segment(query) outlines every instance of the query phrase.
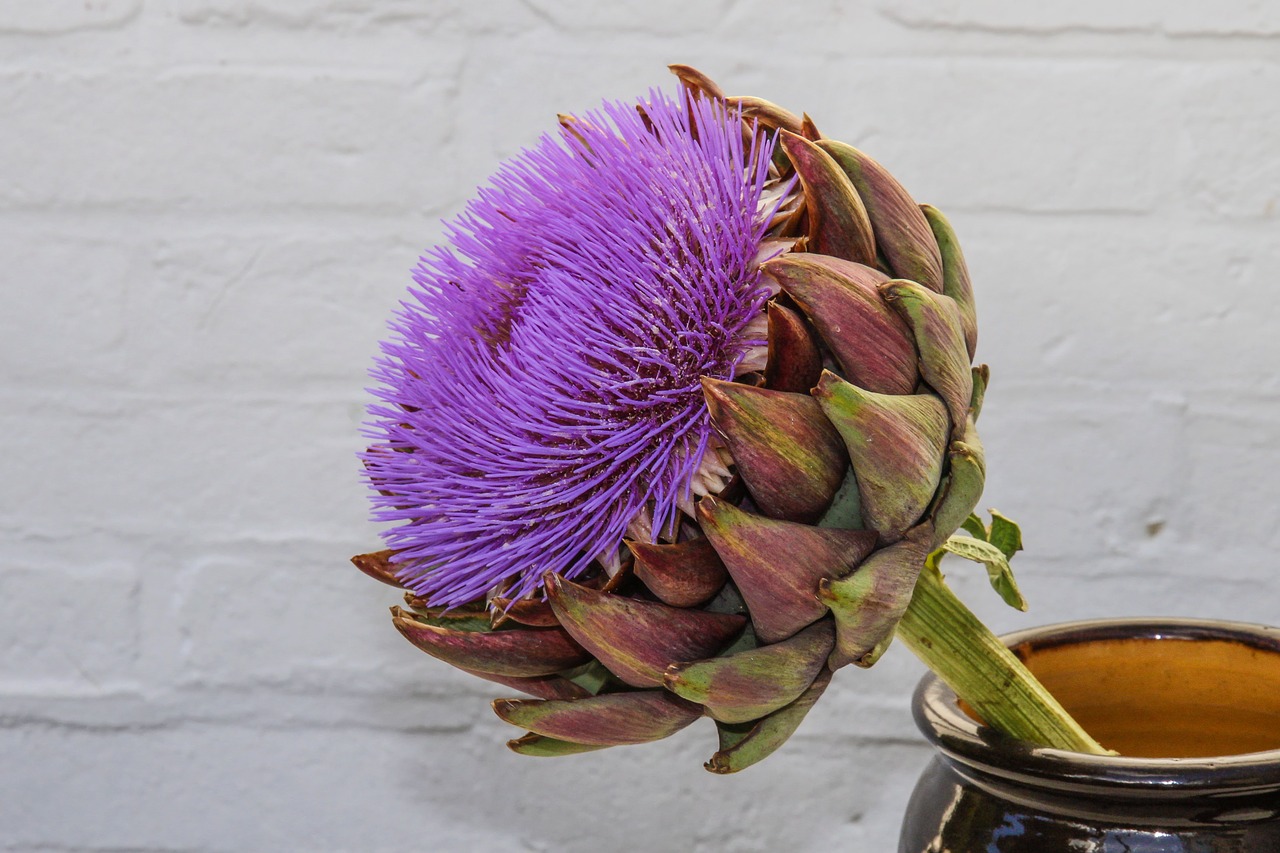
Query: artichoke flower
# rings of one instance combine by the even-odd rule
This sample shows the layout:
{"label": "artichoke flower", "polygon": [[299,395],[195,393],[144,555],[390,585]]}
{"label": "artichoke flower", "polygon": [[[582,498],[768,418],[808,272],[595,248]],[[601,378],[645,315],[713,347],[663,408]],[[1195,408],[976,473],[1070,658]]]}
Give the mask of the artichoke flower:
{"label": "artichoke flower", "polygon": [[972,364],[977,329],[968,271],[952,228],[938,210],[918,204],[880,164],[850,145],[822,136],[811,121],[758,98],[729,97],[694,68],[674,66],[682,90],[561,120],[561,129],[503,166],[448,229],[448,244],[423,257],[377,362],[364,465],[387,549],[352,559],[361,570],[405,590],[406,606],[392,608],[393,625],[414,645],[438,659],[529,696],[493,702],[498,717],[528,732],[508,745],[525,755],[556,756],[664,738],[707,715],[719,729],[719,746],[706,768],[733,773],[770,755],[793,733],[839,667],[872,665],[888,646],[929,555],[969,518],[983,487],[984,459],[974,426],[989,374]]}

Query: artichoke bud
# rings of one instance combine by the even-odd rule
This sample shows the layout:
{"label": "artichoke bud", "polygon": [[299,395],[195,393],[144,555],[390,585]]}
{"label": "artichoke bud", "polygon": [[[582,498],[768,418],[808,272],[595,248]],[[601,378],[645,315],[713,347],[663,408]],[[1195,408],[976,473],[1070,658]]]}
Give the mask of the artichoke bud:
{"label": "artichoke bud", "polygon": [[873,549],[877,537],[872,531],[822,528],[754,515],[716,498],[704,498],[698,505],[699,521],[708,540],[714,545],[748,608],[757,637],[767,644],[786,639],[825,615],[826,607],[813,596],[819,581],[849,574]]}
{"label": "artichoke bud", "polygon": [[393,608],[393,624],[414,646],[469,673],[535,697],[495,701],[495,714],[528,732],[508,745],[522,755],[557,756],[665,738],[705,715],[714,719],[720,742],[706,769],[731,774],[764,759],[793,733],[841,665],[872,665],[890,644],[928,553],[966,520],[982,493],[986,465],[974,425],[989,381],[986,366],[972,367],[977,325],[968,270],[951,226],[934,208],[919,205],[881,165],[853,147],[822,137],[812,120],[758,98],[730,97],[696,68],[675,65],[684,98],[660,96],[561,121],[561,131],[501,173],[453,228],[453,244],[424,259],[374,376],[387,387],[370,410],[377,442],[364,456],[378,520],[401,524],[386,536],[389,549],[352,558],[362,572],[408,592],[409,609]]}
{"label": "artichoke bud", "polygon": [[932,394],[886,395],[865,391],[827,372],[813,392],[828,420],[835,426],[844,440],[858,484],[863,521],[888,544],[898,540],[918,521],[935,496],[942,473],[950,423],[944,403]]}
{"label": "artichoke bud", "polygon": [[664,678],[665,686],[680,697],[704,706],[709,716],[724,723],[743,723],[758,719],[791,703],[807,689],[824,666],[834,644],[834,629],[830,620],[821,620],[786,640],[758,648],[690,663],[674,664],[668,668]]}
{"label": "artichoke bud", "polygon": [[877,257],[872,227],[862,200],[847,176],[830,155],[798,133],[783,131],[779,133],[781,147],[795,168],[804,192],[808,217],[808,243],[810,251],[874,266]]}
{"label": "artichoke bud", "polygon": [[911,394],[918,383],[918,359],[912,331],[898,314],[881,299],[878,287],[889,279],[880,271],[864,265],[816,254],[792,253],[766,262],[762,267],[806,315],[839,364],[847,380],[872,391],[891,394]]}
{"label": "artichoke bud", "polygon": [[684,728],[703,715],[701,708],[664,690],[642,690],[605,694],[572,700],[542,700],[498,699],[491,705],[499,718],[513,725],[527,729],[533,734],[588,745],[609,746],[642,743],[667,737]]}
{"label": "artichoke bud", "polygon": [[943,268],[938,243],[928,221],[918,205],[897,180],[877,162],[857,149],[843,142],[824,139],[817,143],[841,168],[849,178],[864,203],[877,246],[887,262],[895,277],[915,281],[937,292],[943,292]]}

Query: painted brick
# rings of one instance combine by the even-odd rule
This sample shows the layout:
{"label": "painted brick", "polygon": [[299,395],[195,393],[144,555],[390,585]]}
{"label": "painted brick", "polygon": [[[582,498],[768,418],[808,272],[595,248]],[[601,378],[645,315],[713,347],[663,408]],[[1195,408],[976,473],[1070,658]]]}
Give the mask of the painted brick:
{"label": "painted brick", "polygon": [[[433,235],[416,221],[401,218],[382,221],[379,227],[362,226],[358,233],[313,229],[310,233],[186,234],[164,240],[153,248],[151,274],[136,284],[145,312],[134,325],[149,330],[135,338],[138,351],[133,359],[151,365],[151,382],[161,387],[215,386],[224,388],[339,387],[360,392],[387,321],[411,280],[410,271]],[[299,329],[312,329],[321,334],[297,334]]]}
{"label": "painted brick", "polygon": [[145,676],[138,666],[143,644],[139,611],[140,581],[137,571],[127,564],[98,560],[85,567],[9,559],[0,571],[0,695],[85,697],[137,690]]}
{"label": "painted brick", "polygon": [[[9,761],[0,772],[0,815],[13,848],[192,850],[398,850],[422,839],[423,821],[441,824],[435,842],[443,849],[504,851],[520,849],[515,841],[505,839],[501,827],[447,825],[447,810],[422,812],[430,790],[442,791],[449,772],[442,765],[416,781],[403,753],[405,745],[430,746],[432,738],[372,732],[334,732],[323,729],[273,731],[267,728],[194,725],[148,731],[108,731],[26,728],[0,730],[6,755],[18,750],[47,758],[21,770]],[[136,761],[141,753],[152,757],[143,765]],[[472,796],[479,792],[475,781],[468,785]],[[375,824],[383,827],[376,833],[365,828]]]}
{"label": "painted brick", "polygon": [[1181,35],[1209,35],[1230,36],[1251,40],[1271,40],[1280,35],[1280,8],[1264,0],[1234,0],[1228,3],[1210,7],[1197,4],[1191,4],[1167,7],[1159,6],[1168,16],[1168,22],[1162,27],[1171,33]]}
{"label": "painted brick", "polygon": [[[403,296],[419,254],[438,238],[438,224],[423,224],[417,217],[374,218],[374,223],[318,225],[313,222],[297,229],[229,226],[210,233],[206,227],[177,229],[158,236],[103,219],[99,230],[84,226],[18,227],[2,238],[12,270],[11,310],[0,316],[0,362],[6,365],[6,381],[28,388],[69,387],[180,392],[196,387],[278,392],[282,387],[360,391],[391,312]],[[320,334],[297,334],[298,329],[312,329]]]}
{"label": "painted brick", "polygon": [[1208,386],[1242,388],[1275,387],[1273,330],[1280,321],[1280,304],[1271,298],[1273,271],[1280,267],[1280,231],[1268,223],[1237,226],[1180,223],[1171,212],[1152,217],[1026,218],[962,213],[953,216],[975,278],[981,326],[979,358],[992,364],[995,394],[1005,385],[1074,380],[1182,394]]}
{"label": "painted brick", "polygon": [[[1068,62],[1047,71],[1039,63],[1019,61],[957,61],[942,63],[848,61],[835,65],[838,77],[860,80],[856,94],[838,96],[843,105],[823,122],[886,164],[918,198],[946,209],[972,207],[1040,211],[1140,211],[1158,207],[1167,198],[1174,165],[1173,125],[1165,71],[1121,62]],[[962,93],[980,93],[978,104],[960,109]]]}
{"label": "painted brick", "polygon": [[543,15],[532,5],[506,0],[486,4],[482,11],[464,0],[440,0],[426,5],[409,0],[393,0],[373,5],[345,0],[324,0],[302,4],[284,0],[176,0],[168,5],[174,17],[183,24],[220,30],[233,29],[263,29],[285,32],[328,30],[362,31],[406,27],[426,33],[468,27],[483,31],[523,29],[537,23]]}
{"label": "painted brick", "polygon": [[68,76],[31,72],[5,75],[0,86],[8,95],[10,121],[0,147],[10,177],[0,189],[0,207],[164,208],[172,214],[252,209],[410,210],[452,192],[449,170],[423,168],[424,152],[447,150],[449,97],[447,82],[436,79],[415,87],[405,79],[333,69],[242,69],[166,69],[150,73],[122,72]]}
{"label": "painted brick", "polygon": [[1280,488],[1269,474],[1280,464],[1280,411],[1273,393],[1264,397],[1196,400],[1189,411],[1187,430],[1188,453],[1183,463],[1185,490],[1189,497],[1180,507],[1179,520],[1186,527],[1189,540],[1202,543],[1221,543],[1225,548],[1237,543],[1274,548],[1280,537],[1275,521]]}
{"label": "painted brick", "polygon": [[495,166],[554,125],[556,115],[670,84],[666,62],[695,63],[727,86],[809,112],[825,132],[859,144],[955,221],[976,278],[984,358],[995,374],[982,424],[990,477],[984,501],[1023,522],[1028,549],[1014,563],[1031,612],[1004,607],[978,567],[954,560],[943,566],[961,597],[999,632],[1077,618],[1152,612],[1277,622],[1280,593],[1273,566],[1280,305],[1275,41],[1280,35],[1276,4],[1238,0],[1212,4],[802,1],[781,12],[762,0],[686,4],[247,0],[0,2],[0,242],[6,301],[0,316],[0,490],[0,756],[0,850],[293,850],[661,851],[890,850],[913,781],[929,756],[906,707],[922,666],[896,646],[873,671],[843,671],[790,744],[760,769],[718,780],[700,769],[716,742],[706,720],[660,744],[543,762],[514,757],[501,744],[517,732],[494,717],[486,700],[510,691],[463,675],[412,649],[387,623],[396,594],[353,571],[347,556],[378,547],[356,461],[368,363],[414,260]]}
{"label": "painted brick", "polygon": [[1024,4],[1013,7],[994,0],[963,2],[956,0],[909,0],[879,6],[884,14],[911,26],[964,30],[968,29],[1000,34],[1018,33],[1047,36],[1073,31],[1121,34],[1159,33],[1175,35],[1239,35],[1257,38],[1280,34],[1280,14],[1274,5],[1256,0],[1239,0],[1215,5],[1193,4],[1173,6],[1156,2],[1113,3],[1102,0]]}
{"label": "painted brick", "polygon": [[148,274],[146,252],[113,235],[70,235],[39,228],[9,227],[0,238],[7,261],[6,302],[9,309],[0,313],[0,357],[6,386],[50,387],[60,384],[90,386],[125,377],[140,369],[123,345],[129,334],[133,309],[130,298],[131,284]]}
{"label": "painted brick", "polygon": [[1186,455],[1185,401],[1068,386],[1014,396],[993,387],[980,424],[988,457],[988,487],[982,499],[983,507],[995,507],[1022,523],[1028,553],[1060,557],[1131,551],[1148,537],[1151,526],[1165,524],[1177,499]]}
{"label": "painted brick", "polygon": [[[1200,69],[1188,72],[1179,106],[1185,123],[1184,138],[1188,182],[1197,212],[1265,219],[1271,226],[1272,244],[1280,229],[1280,164],[1272,154],[1280,144],[1280,125],[1258,104],[1280,88],[1280,66],[1261,62]],[[1280,31],[1280,12],[1276,24]]]}
{"label": "painted brick", "polygon": [[[1176,76],[1166,68],[1113,60],[1065,63],[1048,70],[1035,61],[961,59],[947,62],[899,57],[888,60],[854,55],[824,59],[823,74],[815,78],[796,56],[783,57],[794,68],[777,76],[787,83],[762,80],[755,93],[813,114],[820,130],[858,145],[893,171],[919,199],[945,208],[972,207],[1039,211],[1148,211],[1170,199],[1179,176],[1177,139],[1180,125],[1171,86]],[[563,57],[553,45],[531,44],[529,51],[512,56],[495,43],[467,68],[463,84],[473,91],[488,90],[499,107],[487,116],[490,137],[500,139],[504,122],[513,115],[520,119],[505,127],[551,127],[551,111],[537,100],[520,107],[515,81],[528,78],[553,60],[569,68],[565,78],[551,82],[553,90],[566,90],[565,102],[591,107],[599,97],[573,96],[589,80],[596,57],[578,52]],[[463,106],[480,122],[486,121],[484,102],[470,97]],[[730,84],[735,92],[752,91],[748,74],[748,81]],[[980,105],[966,103],[967,93],[980,93]]]}
{"label": "painted brick", "polygon": [[[214,539],[238,538],[261,539],[331,537],[338,523],[356,524],[363,514],[363,491],[355,452],[362,446],[356,432],[362,410],[352,403],[301,403],[285,407],[268,400],[162,400],[134,397],[88,407],[55,403],[22,406],[23,413],[0,412],[13,457],[7,469],[28,485],[23,501],[0,508],[0,518],[52,537],[62,528],[59,519],[74,518],[78,524],[160,536],[185,536],[191,533]],[[52,453],[58,453],[73,473],[55,478],[47,474]],[[38,413],[40,428],[36,430],[24,412]],[[237,471],[236,477],[218,476],[218,469]]]}
{"label": "painted brick", "polygon": [[182,568],[175,584],[176,615],[183,637],[178,678],[184,686],[210,687],[267,684],[299,690],[413,691],[417,683],[429,688],[433,675],[445,675],[422,703],[423,723],[439,709],[428,699],[433,692],[437,697],[462,680],[406,642],[392,626],[386,607],[404,603],[392,588],[373,582],[349,564],[330,544],[301,543],[293,547],[272,546],[203,556]]}
{"label": "painted brick", "polygon": [[48,36],[83,30],[94,30],[118,27],[128,24],[139,15],[143,5],[142,0],[86,0],[76,3],[26,3],[21,0],[0,0],[0,35]]}

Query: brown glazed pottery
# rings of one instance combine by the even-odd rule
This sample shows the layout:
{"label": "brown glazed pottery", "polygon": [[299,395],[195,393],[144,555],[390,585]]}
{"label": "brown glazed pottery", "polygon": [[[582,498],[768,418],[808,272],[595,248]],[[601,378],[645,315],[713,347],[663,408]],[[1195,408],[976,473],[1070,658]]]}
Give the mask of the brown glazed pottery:
{"label": "brown glazed pottery", "polygon": [[1257,625],[1205,620],[1128,619],[1079,622],[1025,631],[1002,638],[1089,733],[1119,756],[1095,756],[1045,748],[999,735],[974,718],[935,675],[925,676],[912,700],[916,723],[939,752],[924,772],[910,800],[899,843],[901,853],[1280,853],[1280,630]]}

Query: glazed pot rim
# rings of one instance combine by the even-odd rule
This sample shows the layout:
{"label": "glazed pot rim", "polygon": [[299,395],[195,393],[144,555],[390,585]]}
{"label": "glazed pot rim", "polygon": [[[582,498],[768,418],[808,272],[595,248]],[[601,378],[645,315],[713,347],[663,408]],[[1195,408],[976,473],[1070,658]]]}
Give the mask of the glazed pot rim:
{"label": "glazed pot rim", "polygon": [[[954,692],[934,673],[924,675],[913,696],[913,715],[920,730],[951,762],[989,775],[1034,784],[1038,779],[1056,788],[1078,784],[1082,790],[1102,788],[1139,794],[1147,790],[1168,793],[1171,788],[1199,796],[1217,791],[1226,792],[1280,790],[1280,749],[1205,758],[1149,758],[1092,755],[1050,748],[1011,738],[973,719],[961,707]],[[1144,617],[1102,619],[1061,623],[1024,630],[1001,636],[1006,645],[1042,648],[1092,641],[1139,638],[1195,640],[1228,640],[1280,653],[1280,629],[1258,624],[1205,619]]]}

